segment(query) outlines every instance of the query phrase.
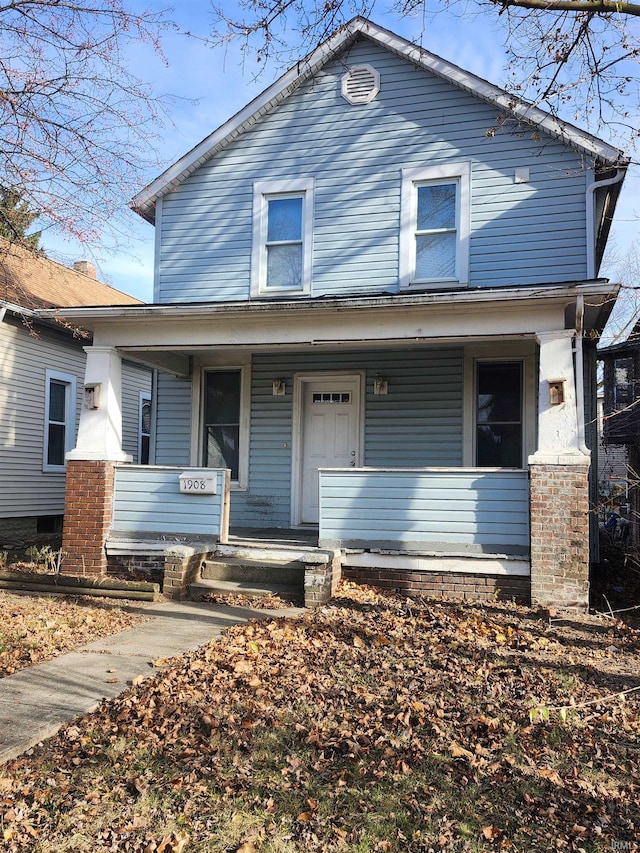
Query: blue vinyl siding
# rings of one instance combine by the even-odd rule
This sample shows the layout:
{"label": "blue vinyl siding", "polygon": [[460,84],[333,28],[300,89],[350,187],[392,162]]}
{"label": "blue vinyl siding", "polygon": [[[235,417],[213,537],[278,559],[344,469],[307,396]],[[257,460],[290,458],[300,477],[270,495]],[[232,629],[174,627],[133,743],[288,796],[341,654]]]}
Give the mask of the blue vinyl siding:
{"label": "blue vinyl siding", "polygon": [[369,471],[361,470],[323,470],[320,475],[320,543],[326,545],[389,547],[418,550],[426,548],[448,552],[526,554],[529,548],[529,522],[528,473],[524,471],[485,471],[463,469],[459,471],[425,470],[395,470]]}
{"label": "blue vinyl siding", "polygon": [[189,466],[190,459],[192,391],[192,382],[159,372],[157,386],[157,421],[155,427],[155,454],[154,465],[176,465]]}
{"label": "blue vinyl siding", "polygon": [[113,530],[120,532],[130,532],[161,535],[187,534],[216,537],[220,535],[226,486],[225,471],[215,468],[217,494],[213,495],[181,493],[179,489],[179,474],[185,469],[177,467],[168,468],[128,465],[116,467],[114,495]]}
{"label": "blue vinyl siding", "polygon": [[[289,527],[291,510],[292,447],[293,433],[293,374],[336,371],[365,371],[364,430],[364,464],[374,466],[423,466],[427,465],[460,466],[462,462],[463,352],[460,348],[436,349],[416,348],[411,350],[379,350],[375,352],[352,352],[348,351],[263,355],[254,356],[252,369],[251,434],[248,490],[231,492],[231,525]],[[389,395],[377,396],[373,393],[374,378],[380,371],[389,383]],[[272,382],[275,376],[286,381],[286,397],[272,396]]]}
{"label": "blue vinyl siding", "polygon": [[[313,295],[397,290],[402,169],[463,162],[471,162],[471,234],[470,285],[479,287],[570,280],[586,276],[585,191],[588,175],[579,156],[555,140],[508,123],[492,137],[485,132],[496,125],[496,108],[395,56],[363,38],[344,55],[324,69],[163,199],[159,294],[163,302],[249,299],[250,281],[253,181],[314,177]],[[369,62],[381,73],[381,92],[370,105],[352,107],[340,96],[340,80],[346,64]],[[530,167],[530,181],[516,185],[515,168]]]}

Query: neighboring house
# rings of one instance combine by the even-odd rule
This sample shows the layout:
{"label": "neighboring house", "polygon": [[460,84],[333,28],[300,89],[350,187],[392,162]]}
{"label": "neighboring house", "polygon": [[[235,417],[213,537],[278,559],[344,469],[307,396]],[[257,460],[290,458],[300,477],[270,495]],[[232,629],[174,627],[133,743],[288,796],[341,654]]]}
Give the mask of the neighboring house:
{"label": "neighboring house", "polygon": [[[18,246],[4,242],[0,246],[0,454],[0,537],[6,540],[31,538],[37,534],[60,531],[64,504],[66,464],[64,455],[75,446],[82,397],[86,358],[83,347],[91,345],[91,334],[55,320],[37,319],[34,312],[43,307],[74,305],[140,305],[140,301],[95,280],[95,270],[86,262],[79,262],[72,270]],[[123,370],[123,446],[137,458],[139,454],[141,407],[150,405],[151,371],[145,367],[128,363]]]}
{"label": "neighboring house", "polygon": [[[78,486],[90,475],[102,488],[105,521],[91,544],[79,532],[95,518],[92,508],[64,533],[71,562],[103,573],[116,533],[137,541],[137,553],[152,553],[140,536],[224,536],[225,503],[217,500],[216,528],[207,520],[225,481],[197,472],[204,467],[231,471],[230,524],[250,539],[273,527],[292,542],[305,530],[325,549],[335,549],[334,564],[350,577],[417,592],[511,596],[536,602],[586,606],[589,580],[589,504],[598,494],[588,477],[595,440],[595,334],[602,330],[618,288],[597,276],[627,161],[619,151],[362,18],[354,19],[133,198],[132,208],[156,227],[155,305],[66,311],[65,317],[93,329],[98,350],[88,355],[87,378],[108,390],[99,409],[83,410],[78,444],[70,456],[69,473]],[[143,472],[125,464],[117,415],[120,359],[133,355],[159,370],[153,429],[153,468]],[[188,474],[187,493],[178,492],[179,472]],[[328,575],[315,574],[309,584],[326,585]]]}
{"label": "neighboring house", "polygon": [[603,463],[600,467],[601,496],[607,511],[615,511],[630,523],[630,538],[634,543],[638,542],[640,525],[640,324],[636,324],[626,340],[601,349],[598,354],[602,364],[603,381],[601,434]]}

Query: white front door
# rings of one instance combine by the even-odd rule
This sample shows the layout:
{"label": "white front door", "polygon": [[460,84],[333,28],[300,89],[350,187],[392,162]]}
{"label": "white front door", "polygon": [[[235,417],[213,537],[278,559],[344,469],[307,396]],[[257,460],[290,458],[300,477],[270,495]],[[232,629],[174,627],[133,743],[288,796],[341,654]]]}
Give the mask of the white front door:
{"label": "white front door", "polygon": [[318,468],[355,467],[360,465],[360,376],[350,375],[313,380],[304,378],[301,382],[301,412],[298,523],[318,524],[319,519],[319,491]]}

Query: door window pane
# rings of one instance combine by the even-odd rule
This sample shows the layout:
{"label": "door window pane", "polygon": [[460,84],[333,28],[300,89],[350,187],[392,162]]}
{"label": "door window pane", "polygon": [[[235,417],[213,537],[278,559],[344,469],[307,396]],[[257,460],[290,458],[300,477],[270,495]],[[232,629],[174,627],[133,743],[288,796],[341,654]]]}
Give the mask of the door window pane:
{"label": "door window pane", "polygon": [[496,363],[477,363],[476,383],[476,465],[483,467],[520,467],[522,463],[522,366],[520,362]]}
{"label": "door window pane", "polygon": [[231,478],[236,481],[239,476],[240,397],[241,391],[241,371],[208,371],[205,375],[204,428],[204,464],[208,467],[222,467],[231,469]]}

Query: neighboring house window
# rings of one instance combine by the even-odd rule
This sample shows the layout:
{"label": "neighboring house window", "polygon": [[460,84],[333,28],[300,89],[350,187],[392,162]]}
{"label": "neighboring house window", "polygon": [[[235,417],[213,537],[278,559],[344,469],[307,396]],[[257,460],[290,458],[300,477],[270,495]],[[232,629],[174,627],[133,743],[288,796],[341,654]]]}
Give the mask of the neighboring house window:
{"label": "neighboring house window", "polygon": [[476,362],[476,465],[480,467],[522,467],[523,452],[522,362]]}
{"label": "neighboring house window", "polygon": [[470,191],[470,164],[452,165],[403,170],[400,248],[400,283],[402,287],[429,285],[435,287],[448,284],[467,285],[469,265]]}
{"label": "neighboring house window", "polygon": [[45,425],[43,467],[45,471],[65,471],[65,457],[66,453],[73,449],[75,438],[76,378],[72,375],[47,370],[46,375],[45,412]]}
{"label": "neighboring house window", "polygon": [[140,392],[139,415],[138,463],[146,465],[149,464],[150,442],[151,414],[151,395],[146,392]]}
{"label": "neighboring house window", "polygon": [[634,402],[633,358],[629,357],[615,358],[614,366],[613,403],[613,410],[617,412],[626,408]]}
{"label": "neighboring house window", "polygon": [[301,180],[258,182],[254,184],[252,278],[252,295],[266,295],[310,293],[311,287],[313,193],[313,182],[310,178]]}
{"label": "neighboring house window", "polygon": [[206,370],[204,376],[204,465],[208,467],[227,468],[231,469],[231,479],[238,482],[240,474],[240,434],[242,387],[242,370]]}

